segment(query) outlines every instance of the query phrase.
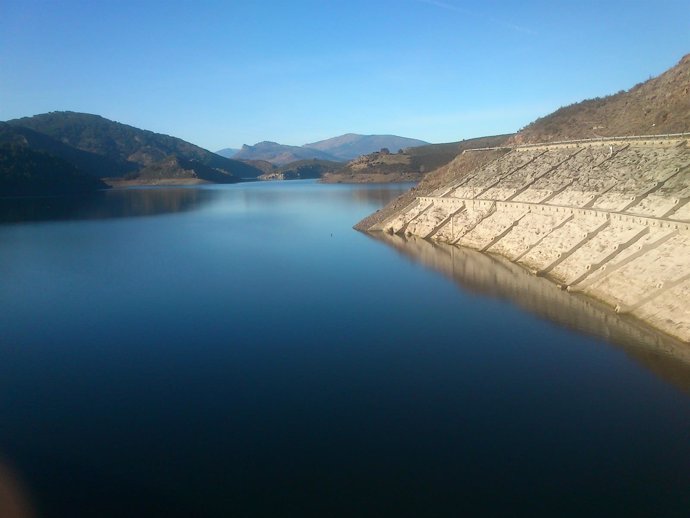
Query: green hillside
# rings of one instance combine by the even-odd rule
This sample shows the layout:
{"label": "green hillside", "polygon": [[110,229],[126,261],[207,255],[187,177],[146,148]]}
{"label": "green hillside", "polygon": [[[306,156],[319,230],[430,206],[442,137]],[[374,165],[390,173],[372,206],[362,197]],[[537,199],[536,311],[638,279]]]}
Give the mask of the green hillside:
{"label": "green hillside", "polygon": [[0,149],[0,196],[52,195],[61,194],[73,194],[93,191],[107,187],[102,181],[79,170],[73,165],[57,157],[16,144],[1,144]]}
{"label": "green hillside", "polygon": [[11,125],[0,121],[0,144],[4,144],[24,146],[33,150],[49,154],[70,163],[83,172],[96,177],[105,177],[118,176],[136,171],[140,165],[128,161],[115,159],[78,149],[57,140],[49,136],[24,127]]}

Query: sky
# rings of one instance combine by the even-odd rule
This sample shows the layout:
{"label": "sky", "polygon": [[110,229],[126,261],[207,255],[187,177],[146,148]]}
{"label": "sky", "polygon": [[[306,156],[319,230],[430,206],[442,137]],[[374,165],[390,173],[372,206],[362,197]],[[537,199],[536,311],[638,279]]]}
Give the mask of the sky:
{"label": "sky", "polygon": [[564,105],[629,88],[674,66],[690,49],[690,0],[625,1],[387,0],[197,1],[0,0],[0,121],[63,109],[91,113],[137,127],[176,136],[213,151],[268,140],[296,146],[348,133],[401,135],[438,143],[512,132]]}

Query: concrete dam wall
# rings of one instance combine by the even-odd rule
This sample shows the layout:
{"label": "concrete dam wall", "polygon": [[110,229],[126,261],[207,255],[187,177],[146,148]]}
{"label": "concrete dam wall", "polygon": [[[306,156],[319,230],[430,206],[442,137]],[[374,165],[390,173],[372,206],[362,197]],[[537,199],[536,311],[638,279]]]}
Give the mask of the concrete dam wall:
{"label": "concrete dam wall", "polygon": [[503,256],[536,274],[550,279],[563,288],[583,293],[606,303],[620,313],[630,314],[679,339],[690,343],[690,151],[686,135],[670,138],[628,139],[537,145],[513,148],[500,158],[425,196],[416,198],[411,204],[368,230],[415,236]]}

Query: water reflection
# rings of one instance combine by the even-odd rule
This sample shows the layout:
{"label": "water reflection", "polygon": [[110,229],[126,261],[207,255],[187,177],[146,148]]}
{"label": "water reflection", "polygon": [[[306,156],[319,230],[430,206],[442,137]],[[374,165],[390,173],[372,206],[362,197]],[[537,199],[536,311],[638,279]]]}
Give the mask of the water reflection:
{"label": "water reflection", "polygon": [[382,185],[371,184],[373,185],[358,185],[358,189],[351,189],[352,197],[354,200],[373,203],[381,207],[385,206],[391,200],[407,191],[416,184],[411,182]]}
{"label": "water reflection", "polygon": [[211,202],[218,195],[216,191],[210,189],[190,188],[150,188],[126,189],[103,191],[84,196],[72,196],[29,198],[8,198],[0,199],[0,223],[12,223],[32,221],[108,219],[113,218],[136,217],[191,211]]}
{"label": "water reflection", "polygon": [[224,186],[215,185],[180,187],[150,187],[107,190],[84,196],[41,197],[33,198],[0,198],[0,223],[13,223],[64,220],[92,220],[149,216],[194,211],[213,205],[217,210],[241,211],[251,206],[259,209],[275,207],[277,203],[285,201],[301,202],[312,202],[316,197],[342,204],[349,198],[362,204],[379,207],[384,205],[410,188],[414,183],[406,183],[382,185],[332,185],[328,186],[317,184],[315,180],[286,182],[256,182]]}
{"label": "water reflection", "polygon": [[576,331],[602,338],[622,349],[629,355],[666,380],[690,394],[690,346],[655,332],[632,318],[620,316],[592,299],[562,291],[546,279],[535,277],[519,266],[501,258],[441,243],[433,243],[415,236],[406,237],[379,232],[371,236],[390,245],[406,256],[448,276],[469,292],[505,299],[533,313]]}

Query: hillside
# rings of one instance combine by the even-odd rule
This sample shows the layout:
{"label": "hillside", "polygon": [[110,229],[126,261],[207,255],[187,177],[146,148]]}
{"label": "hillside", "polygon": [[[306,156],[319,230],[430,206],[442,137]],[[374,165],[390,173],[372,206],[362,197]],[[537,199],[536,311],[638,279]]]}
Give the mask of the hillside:
{"label": "hillside", "polygon": [[63,143],[48,136],[25,127],[13,126],[0,121],[0,144],[19,145],[40,152],[46,153],[70,163],[83,172],[96,177],[117,176],[138,170],[138,165],[124,160],[114,160],[104,156],[84,151]]}
{"label": "hillside", "polygon": [[233,158],[233,157],[239,150],[240,149],[232,148],[224,148],[222,149],[215,152],[215,153],[226,158]]}
{"label": "hillside", "polygon": [[315,149],[311,149],[298,146],[290,146],[268,141],[264,141],[251,146],[246,144],[232,157],[236,160],[264,160],[276,165],[280,166],[301,160],[319,159],[332,161],[336,159],[330,154]]}
{"label": "hillside", "polygon": [[311,179],[320,178],[326,173],[337,170],[342,167],[343,163],[323,160],[314,159],[310,160],[303,160],[291,163],[268,172],[258,178],[265,180],[281,180],[304,179]]}
{"label": "hillside", "polygon": [[234,178],[222,172],[205,165],[197,161],[189,160],[174,156],[169,156],[162,160],[153,164],[146,166],[136,173],[127,177],[130,180],[137,180],[144,183],[156,183],[166,179],[214,182],[215,183],[234,183]]}
{"label": "hillside", "polygon": [[338,171],[326,175],[322,181],[328,183],[379,183],[409,181],[419,181],[428,173],[449,163],[465,149],[502,146],[513,135],[499,135],[465,140],[458,142],[443,144],[433,144],[405,149],[397,153],[377,152],[357,158]]}
{"label": "hillside", "polygon": [[277,166],[265,160],[248,160],[242,159],[241,162],[245,163],[261,171],[263,175],[273,172]]}
{"label": "hillside", "polygon": [[560,109],[529,124],[512,139],[512,144],[520,144],[615,136],[648,135],[690,132],[690,53],[682,58],[677,65],[657,77],[638,84],[628,90],[604,97],[586,100]]}
{"label": "hillside", "polygon": [[[162,167],[171,156],[185,160],[194,161],[226,175],[225,181],[237,181],[242,178],[254,178],[261,174],[259,170],[241,162],[222,157],[181,139],[136,128],[106,119],[97,115],[72,112],[53,112],[9,121],[12,126],[26,128],[45,135],[64,144],[86,152],[104,157],[115,163],[124,164],[113,176],[122,176],[136,170],[159,163]],[[111,174],[101,174],[106,177]]]}
{"label": "hillside", "polygon": [[427,145],[428,143],[420,140],[392,135],[362,135],[350,133],[313,143],[305,144],[303,147],[314,149],[328,153],[337,159],[345,161],[354,159],[362,155],[368,154],[386,148],[393,152],[395,152],[401,149]]}
{"label": "hillside", "polygon": [[15,145],[2,144],[0,148],[0,196],[55,195],[74,194],[94,191],[106,187],[104,183],[98,179],[79,170],[73,165],[61,159],[43,152],[33,150],[23,145]]}

